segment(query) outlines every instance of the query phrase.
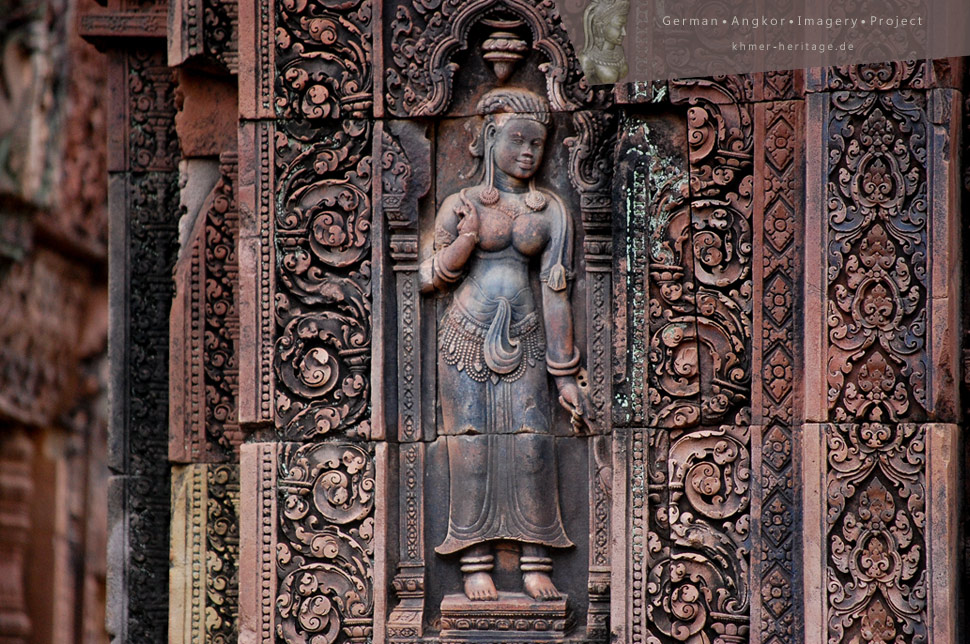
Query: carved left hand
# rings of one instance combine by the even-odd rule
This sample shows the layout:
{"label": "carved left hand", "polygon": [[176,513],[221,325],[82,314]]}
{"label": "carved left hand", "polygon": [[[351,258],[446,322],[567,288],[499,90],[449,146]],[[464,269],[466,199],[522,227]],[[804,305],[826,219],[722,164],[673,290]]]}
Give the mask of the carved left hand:
{"label": "carved left hand", "polygon": [[591,406],[585,391],[579,387],[574,379],[570,379],[559,385],[559,402],[571,415],[572,426],[575,433],[580,434],[591,430]]}

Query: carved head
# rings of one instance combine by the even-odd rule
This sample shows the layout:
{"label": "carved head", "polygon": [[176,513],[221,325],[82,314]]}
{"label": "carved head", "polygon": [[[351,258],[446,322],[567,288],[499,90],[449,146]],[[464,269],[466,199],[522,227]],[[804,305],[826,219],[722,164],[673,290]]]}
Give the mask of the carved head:
{"label": "carved head", "polygon": [[[525,89],[504,87],[489,91],[478,101],[478,110],[484,117],[484,123],[479,134],[469,147],[473,156],[485,159],[485,183],[487,187],[482,196],[483,203],[490,203],[498,198],[493,185],[493,175],[495,168],[516,179],[532,180],[541,162],[550,119],[549,105],[544,97]],[[535,188],[534,182],[530,181],[530,193],[528,203],[537,210],[545,206],[545,201]]]}
{"label": "carved head", "polygon": [[628,0],[592,0],[584,12],[584,23],[585,41],[584,50],[600,48],[608,44],[613,47],[621,45],[626,33],[625,29],[630,4]]}
{"label": "carved head", "polygon": [[519,88],[497,88],[486,93],[480,100],[477,106],[478,112],[483,115],[485,120],[480,133],[470,146],[471,153],[478,158],[484,156],[487,145],[493,142],[499,131],[513,118],[532,121],[539,124],[545,129],[550,121],[549,105],[545,98],[531,91]]}
{"label": "carved head", "polygon": [[481,158],[486,155],[502,137],[509,137],[506,133],[508,124],[513,120],[521,122],[518,129],[526,126],[530,131],[541,131],[544,139],[550,119],[549,105],[545,98],[531,91],[519,88],[499,88],[487,92],[480,100],[477,107],[478,112],[484,116],[484,123],[479,134],[468,148],[473,156]]}

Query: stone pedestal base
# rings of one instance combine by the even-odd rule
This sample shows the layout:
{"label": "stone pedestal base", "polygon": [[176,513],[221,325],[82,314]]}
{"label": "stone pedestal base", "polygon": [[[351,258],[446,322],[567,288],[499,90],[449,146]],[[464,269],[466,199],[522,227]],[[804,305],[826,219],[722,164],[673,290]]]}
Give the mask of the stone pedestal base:
{"label": "stone pedestal base", "polygon": [[566,596],[554,601],[537,601],[521,593],[500,592],[498,601],[472,601],[462,594],[445,595],[441,605],[441,644],[464,644],[468,643],[487,644],[512,643],[517,644],[533,644],[563,641],[572,625],[572,617],[568,609]]}

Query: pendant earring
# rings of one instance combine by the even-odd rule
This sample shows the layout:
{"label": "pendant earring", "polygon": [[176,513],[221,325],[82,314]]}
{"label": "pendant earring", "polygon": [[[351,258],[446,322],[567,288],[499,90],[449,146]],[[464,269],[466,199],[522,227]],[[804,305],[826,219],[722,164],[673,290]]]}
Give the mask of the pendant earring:
{"label": "pendant earring", "polygon": [[546,197],[536,188],[534,179],[531,179],[529,186],[529,191],[525,198],[526,205],[533,211],[539,211],[545,208],[547,204]]}
{"label": "pendant earring", "polygon": [[488,146],[486,154],[486,173],[485,180],[486,186],[479,192],[479,199],[482,204],[488,206],[496,204],[499,200],[500,195],[494,184],[494,177],[492,153],[491,146]]}

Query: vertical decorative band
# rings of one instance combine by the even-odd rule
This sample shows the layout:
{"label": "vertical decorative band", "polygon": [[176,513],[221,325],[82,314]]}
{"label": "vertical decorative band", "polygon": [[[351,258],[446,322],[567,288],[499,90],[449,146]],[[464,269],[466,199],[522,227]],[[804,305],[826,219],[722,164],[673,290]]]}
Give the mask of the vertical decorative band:
{"label": "vertical decorative band", "polygon": [[795,554],[799,512],[795,481],[796,434],[793,430],[796,362],[795,329],[801,283],[800,253],[802,233],[803,101],[775,101],[756,105],[755,149],[760,156],[755,164],[755,181],[754,236],[755,256],[761,259],[754,262],[754,373],[760,385],[752,390],[753,420],[760,428],[760,439],[755,446],[761,474],[755,481],[761,492],[754,495],[753,514],[760,518],[752,528],[760,551],[751,607],[760,614],[760,634],[753,639],[762,642],[796,644],[800,630],[795,599],[798,595]]}
{"label": "vertical decorative band", "polygon": [[953,641],[953,589],[953,571],[938,555],[954,521],[953,499],[937,485],[952,478],[952,426],[920,424],[926,417],[952,418],[957,385],[947,375],[956,352],[953,336],[945,330],[956,318],[955,272],[942,268],[952,257],[955,152],[951,143],[959,117],[952,114],[948,90],[916,90],[875,87],[891,91],[835,91],[809,96],[807,122],[809,157],[807,179],[816,191],[808,195],[806,217],[805,326],[820,332],[806,334],[805,361],[805,388],[806,416],[829,423],[804,427],[804,555],[807,641],[833,644],[872,640],[874,632],[881,640],[903,642]]}
{"label": "vertical decorative band", "polygon": [[272,142],[275,128],[272,123],[255,122],[241,124],[239,139],[242,163],[238,167],[237,202],[239,211],[238,276],[239,291],[238,312],[240,323],[238,361],[240,378],[238,398],[239,422],[244,425],[273,423],[274,415],[273,351],[275,342],[274,313],[273,309],[276,285],[274,235],[275,208],[273,197],[274,174]]}
{"label": "vertical decorative band", "polygon": [[270,642],[275,641],[277,571],[276,563],[277,523],[277,475],[278,445],[274,443],[249,443],[241,446],[240,457],[241,498],[248,500],[240,505],[240,561],[245,563],[239,567],[239,641]]}

